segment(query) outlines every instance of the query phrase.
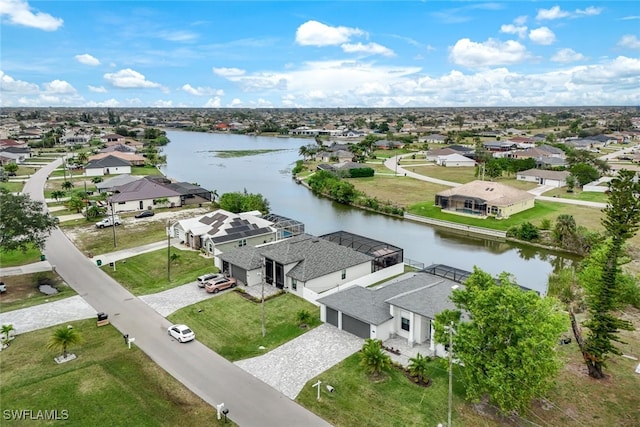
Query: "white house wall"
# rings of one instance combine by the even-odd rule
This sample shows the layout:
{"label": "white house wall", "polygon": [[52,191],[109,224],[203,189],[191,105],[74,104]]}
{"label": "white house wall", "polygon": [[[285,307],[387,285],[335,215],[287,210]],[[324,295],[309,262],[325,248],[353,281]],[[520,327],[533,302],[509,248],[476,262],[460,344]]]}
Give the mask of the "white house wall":
{"label": "white house wall", "polygon": [[[346,275],[345,279],[342,279],[342,272],[341,270],[313,279],[306,281],[306,287],[315,292],[318,293],[331,289],[367,275],[371,273],[371,261],[366,262],[346,269]],[[285,276],[288,271],[285,266]]]}
{"label": "white house wall", "polygon": [[[168,197],[168,202],[165,204],[154,204],[153,201],[155,199],[142,199],[143,205],[143,209],[147,209],[151,206],[151,209],[158,207],[177,206],[181,206],[180,197],[179,195],[177,196]],[[119,212],[136,211],[140,210],[140,200],[134,200],[130,201],[124,202],[118,202],[114,204],[116,213]],[[182,237],[181,240],[185,240]]]}
{"label": "white house wall", "polygon": [[376,338],[384,341],[390,338],[393,332],[393,319],[390,320],[379,325],[371,325],[371,338]]}

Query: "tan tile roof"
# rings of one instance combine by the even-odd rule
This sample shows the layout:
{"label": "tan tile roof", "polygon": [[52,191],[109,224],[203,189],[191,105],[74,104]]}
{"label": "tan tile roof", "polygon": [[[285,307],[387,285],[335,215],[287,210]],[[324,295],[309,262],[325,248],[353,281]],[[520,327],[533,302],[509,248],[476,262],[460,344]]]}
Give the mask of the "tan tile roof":
{"label": "tan tile roof", "polygon": [[534,199],[535,196],[525,191],[496,182],[476,180],[466,184],[437,193],[438,196],[449,197],[466,197],[477,198],[495,206],[509,206],[519,202]]}

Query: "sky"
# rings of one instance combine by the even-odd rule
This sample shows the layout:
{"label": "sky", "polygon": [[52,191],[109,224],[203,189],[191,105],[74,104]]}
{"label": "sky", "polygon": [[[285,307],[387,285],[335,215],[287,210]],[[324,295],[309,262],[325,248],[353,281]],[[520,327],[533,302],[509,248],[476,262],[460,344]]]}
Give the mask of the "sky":
{"label": "sky", "polygon": [[146,107],[275,108],[561,106],[640,106],[640,4],[635,1],[515,1],[493,2],[465,1],[203,1],[52,1],[0,0],[0,105],[6,107]]}

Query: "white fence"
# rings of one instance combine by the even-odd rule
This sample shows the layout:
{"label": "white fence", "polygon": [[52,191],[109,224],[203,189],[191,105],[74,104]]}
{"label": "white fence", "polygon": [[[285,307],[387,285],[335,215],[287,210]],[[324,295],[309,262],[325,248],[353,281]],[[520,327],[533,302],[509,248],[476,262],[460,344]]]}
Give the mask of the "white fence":
{"label": "white fence", "polygon": [[404,263],[400,263],[395,265],[391,266],[365,276],[343,284],[328,290],[321,293],[317,293],[306,288],[303,289],[303,298],[308,301],[318,306],[317,299],[318,299],[346,289],[353,286],[367,287],[373,284],[404,273]]}

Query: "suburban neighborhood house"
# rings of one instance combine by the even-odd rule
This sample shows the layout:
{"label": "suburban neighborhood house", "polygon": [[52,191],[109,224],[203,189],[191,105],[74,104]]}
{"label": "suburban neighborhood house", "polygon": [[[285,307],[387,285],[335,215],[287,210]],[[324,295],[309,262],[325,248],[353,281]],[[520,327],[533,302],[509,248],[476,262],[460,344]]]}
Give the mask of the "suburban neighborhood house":
{"label": "suburban neighborhood house", "polygon": [[128,161],[112,155],[109,155],[105,157],[91,160],[85,165],[85,172],[86,176],[101,176],[115,174],[131,174],[131,163]]}
{"label": "suburban neighborhood house", "polygon": [[239,247],[249,246],[250,247],[275,241],[277,237],[277,231],[272,222],[261,217],[259,212],[234,213],[219,209],[204,215],[179,221],[169,226],[169,234],[194,250],[203,250],[208,256],[216,256]]}
{"label": "suburban neighborhood house", "polygon": [[474,160],[457,153],[452,154],[444,155],[437,156],[436,163],[441,166],[448,167],[472,167],[476,165]]}
{"label": "suburban neighborhood house", "polygon": [[444,354],[444,347],[435,343],[433,322],[436,315],[446,309],[455,309],[449,298],[453,289],[464,288],[458,282],[423,271],[404,276],[399,281],[382,284],[374,288],[354,286],[319,299],[321,320],[362,338],[379,339],[383,341],[396,337],[405,338],[409,346],[420,345],[428,346],[428,355]]}
{"label": "suburban neighborhood house", "polygon": [[531,169],[523,171],[517,173],[516,179],[522,181],[534,182],[540,185],[545,185],[558,188],[566,186],[566,179],[571,174],[567,171],[557,171],[537,169]]}
{"label": "suburban neighborhood house", "polygon": [[346,232],[339,232],[320,237],[304,233],[287,239],[256,247],[246,246],[218,255],[222,270],[246,286],[265,284],[286,290],[314,303],[320,295],[324,292],[357,285],[365,286],[401,273],[404,269],[402,249],[390,245]]}
{"label": "suburban neighborhood house", "polygon": [[476,180],[466,184],[439,192],[435,197],[435,205],[441,208],[443,212],[472,215],[485,217],[492,216],[499,218],[507,218],[512,215],[534,207],[535,196],[525,191],[495,182]]}
{"label": "suburban neighborhood house", "polygon": [[109,200],[115,209],[114,213],[141,210],[150,210],[156,207],[180,207],[187,204],[199,204],[206,203],[211,201],[211,193],[207,190],[198,186],[188,183],[175,183],[170,181],[163,177],[147,177],[118,186],[113,189],[113,193]]}

